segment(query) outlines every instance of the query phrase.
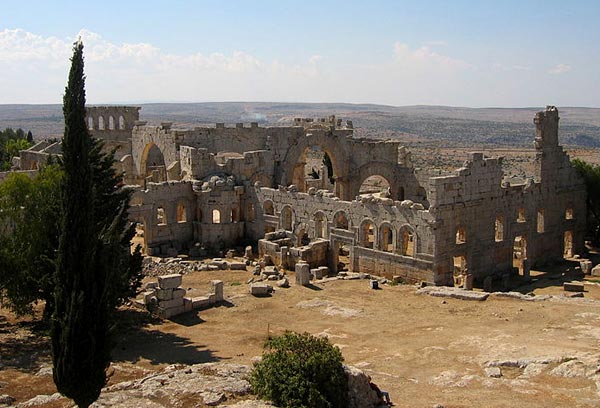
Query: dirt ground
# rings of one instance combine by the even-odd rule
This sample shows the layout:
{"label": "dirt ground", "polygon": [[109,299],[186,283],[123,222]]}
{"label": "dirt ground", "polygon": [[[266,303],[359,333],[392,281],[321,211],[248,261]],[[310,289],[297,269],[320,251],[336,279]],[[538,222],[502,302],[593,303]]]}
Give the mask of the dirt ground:
{"label": "dirt ground", "polygon": [[[562,361],[580,358],[600,362],[600,285],[588,279],[584,299],[569,299],[563,296],[562,282],[578,276],[574,261],[534,273],[534,284],[519,289],[524,293],[553,294],[555,299],[536,302],[492,296],[482,302],[441,298],[415,294],[415,286],[403,285],[393,286],[383,285],[381,290],[371,290],[367,280],[339,280],[275,290],[271,297],[259,298],[249,295],[246,283],[252,272],[240,271],[194,272],[184,276],[183,285],[198,294],[208,292],[211,279],[224,280],[226,302],[221,306],[162,321],[136,309],[126,308],[120,312],[121,324],[113,357],[110,384],[138,377],[172,363],[193,363],[219,361],[251,364],[254,357],[261,354],[262,345],[267,336],[291,330],[326,336],[342,349],[346,362],[364,369],[382,389],[388,390],[397,407],[430,407],[438,403],[447,408],[480,406],[491,407],[594,407],[600,405],[600,397],[594,381],[588,377],[571,374],[560,376],[549,374]],[[49,370],[50,361],[48,340],[31,321],[17,319],[5,310],[0,310],[0,394],[9,394],[21,402],[40,394],[53,394],[55,390]],[[485,375],[485,362],[525,359],[550,361],[540,375],[528,375],[522,367],[502,367],[502,378],[490,378]],[[56,401],[45,406],[66,406]]]}

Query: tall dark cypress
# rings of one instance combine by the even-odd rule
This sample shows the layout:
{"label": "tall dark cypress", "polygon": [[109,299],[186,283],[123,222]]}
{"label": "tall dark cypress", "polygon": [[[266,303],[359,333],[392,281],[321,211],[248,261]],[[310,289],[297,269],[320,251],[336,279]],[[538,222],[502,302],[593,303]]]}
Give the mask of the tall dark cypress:
{"label": "tall dark cypress", "polygon": [[62,217],[57,266],[55,277],[54,310],[51,328],[53,363],[53,378],[59,392],[75,401],[79,407],[87,407],[96,400],[106,381],[105,371],[110,361],[110,349],[108,333],[109,314],[111,305],[109,298],[109,274],[101,262],[105,259],[100,243],[99,225],[94,212],[95,197],[94,190],[94,169],[91,161],[95,145],[88,131],[85,121],[85,82],[82,41],[74,43],[72,62],[63,102],[65,129],[62,145],[65,176],[62,195]]}

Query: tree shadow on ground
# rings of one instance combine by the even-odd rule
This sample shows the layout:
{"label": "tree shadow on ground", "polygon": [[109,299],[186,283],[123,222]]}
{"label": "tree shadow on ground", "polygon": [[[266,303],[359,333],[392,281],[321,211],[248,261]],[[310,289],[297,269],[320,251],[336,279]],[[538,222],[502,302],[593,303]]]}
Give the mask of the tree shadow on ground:
{"label": "tree shadow on ground", "polygon": [[48,363],[51,359],[51,349],[47,326],[39,321],[34,320],[11,322],[4,316],[0,316],[0,369],[12,368],[20,371],[29,373],[38,371],[43,363]]}
{"label": "tree shadow on ground", "polygon": [[[149,314],[145,311],[134,309],[119,310],[121,317],[115,338],[116,344],[112,354],[112,360],[116,362],[128,362],[135,363],[141,360],[148,360],[152,365],[163,364],[193,364],[219,361],[221,359],[214,356],[211,350],[206,349],[206,346],[196,344],[189,339],[172,333],[166,333],[157,329],[148,329],[147,326],[160,324],[162,320]],[[190,326],[203,322],[196,313],[190,312],[170,320],[176,323]]]}

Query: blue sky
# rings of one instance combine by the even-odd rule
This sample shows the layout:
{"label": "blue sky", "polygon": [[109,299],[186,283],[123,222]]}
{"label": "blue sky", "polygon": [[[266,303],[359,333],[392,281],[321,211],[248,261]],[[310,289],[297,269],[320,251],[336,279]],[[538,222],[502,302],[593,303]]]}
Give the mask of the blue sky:
{"label": "blue sky", "polygon": [[70,43],[80,34],[86,46],[86,70],[88,77],[88,101],[92,103],[113,103],[155,101],[219,101],[223,100],[381,103],[394,105],[439,104],[462,106],[542,106],[548,104],[579,106],[600,106],[600,1],[310,1],[254,1],[114,1],[92,2],[31,1],[5,2],[0,20],[0,90],[0,103],[59,103],[67,74]]}

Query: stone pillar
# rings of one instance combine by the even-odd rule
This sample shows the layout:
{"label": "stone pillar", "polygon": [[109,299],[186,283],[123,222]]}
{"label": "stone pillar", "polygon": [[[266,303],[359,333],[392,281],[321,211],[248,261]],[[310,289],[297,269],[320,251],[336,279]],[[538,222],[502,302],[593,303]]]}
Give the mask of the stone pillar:
{"label": "stone pillar", "polygon": [[219,280],[215,280],[211,281],[213,293],[215,296],[215,302],[222,302],[223,300],[223,290],[224,284],[223,286],[223,281]]}
{"label": "stone pillar", "polygon": [[469,273],[469,274],[464,275],[464,277],[463,286],[465,290],[472,290],[473,288],[473,275]]}
{"label": "stone pillar", "polygon": [[303,286],[307,286],[310,282],[310,265],[304,261],[299,261],[295,267],[295,275],[296,283]]}

